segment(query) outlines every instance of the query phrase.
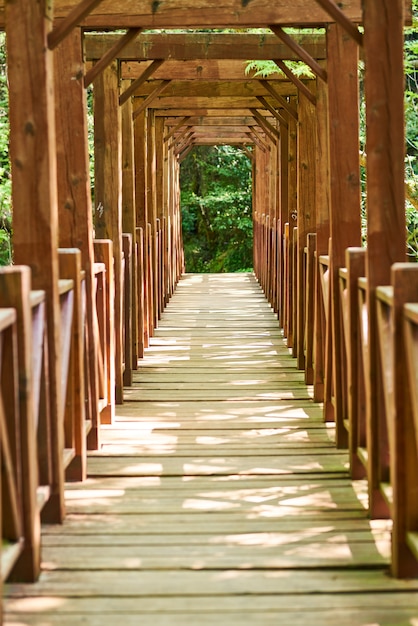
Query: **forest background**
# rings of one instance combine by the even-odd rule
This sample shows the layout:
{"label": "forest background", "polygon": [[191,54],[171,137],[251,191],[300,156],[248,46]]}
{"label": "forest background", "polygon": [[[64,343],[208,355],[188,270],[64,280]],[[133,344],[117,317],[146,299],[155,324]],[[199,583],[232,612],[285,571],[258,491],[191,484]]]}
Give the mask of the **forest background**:
{"label": "forest background", "polygon": [[[252,167],[250,159],[240,148],[229,146],[201,146],[193,149],[182,163],[180,173],[183,237],[187,272],[225,272],[248,271],[252,266]],[[418,262],[418,0],[413,0],[414,23],[405,33],[405,108],[406,130],[405,164],[407,240],[409,260]],[[13,238],[9,149],[8,99],[5,34],[0,32],[0,266],[13,263]],[[263,78],[278,71],[274,64],[267,62],[254,63],[249,61],[246,68],[256,70]],[[365,152],[365,141],[364,100],[359,101],[360,126],[359,148]],[[363,221],[366,225],[365,168],[361,165]],[[292,68],[301,75],[307,71],[306,67],[299,65]],[[90,155],[93,163],[93,133],[90,131]],[[89,93],[89,118],[92,119],[92,97]],[[361,79],[363,70],[360,64],[359,70]]]}

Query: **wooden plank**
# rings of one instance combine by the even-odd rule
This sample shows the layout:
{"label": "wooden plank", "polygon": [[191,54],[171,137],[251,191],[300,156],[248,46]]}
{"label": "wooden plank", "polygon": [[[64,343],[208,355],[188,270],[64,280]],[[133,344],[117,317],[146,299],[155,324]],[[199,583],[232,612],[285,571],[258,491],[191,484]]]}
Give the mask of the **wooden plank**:
{"label": "wooden plank", "polygon": [[[201,59],[209,60],[213,59],[223,61],[228,58],[243,61],[250,59],[270,60],[274,58],[298,60],[295,55],[273,35],[267,33],[260,35],[253,33],[196,33],[142,33],[119,53],[118,58],[127,61],[140,59],[145,60],[171,59],[182,61]],[[114,45],[114,40],[119,36],[111,33],[101,34],[86,32],[84,38],[85,52],[87,61],[102,58],[106,51]],[[324,36],[297,34],[295,38],[313,58],[326,59],[326,48]]]}
{"label": "wooden plank", "polygon": [[[271,24],[296,25],[310,25],[325,24],[333,19],[320,7],[306,0],[296,0],[290,6],[285,0],[281,0],[273,5],[263,0],[254,0],[250,6],[244,6],[237,0],[224,0],[220,3],[213,0],[205,0],[196,3],[184,2],[180,5],[174,0],[169,0],[162,5],[152,6],[144,0],[139,1],[127,0],[105,0],[78,24],[94,29],[119,29],[136,27],[151,28],[228,28],[267,27]],[[345,0],[344,11],[348,18],[357,23],[362,23],[361,0]],[[57,19],[66,17],[80,0],[57,0],[53,16]]]}

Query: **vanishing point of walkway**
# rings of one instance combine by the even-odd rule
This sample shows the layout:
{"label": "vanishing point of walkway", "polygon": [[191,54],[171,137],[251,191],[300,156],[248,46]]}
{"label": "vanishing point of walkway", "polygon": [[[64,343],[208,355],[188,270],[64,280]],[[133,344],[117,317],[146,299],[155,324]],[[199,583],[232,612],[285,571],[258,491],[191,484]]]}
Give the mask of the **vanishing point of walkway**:
{"label": "vanishing point of walkway", "polygon": [[418,582],[394,581],[386,574],[390,547],[388,522],[367,520],[364,483],[350,483],[345,452],[335,450],[331,429],[322,423],[321,408],[315,404],[282,338],[276,318],[251,274],[229,275],[186,275],[180,282],[136,376],[133,387],[126,390],[124,406],[117,407],[117,422],[104,430],[102,450],[89,458],[89,479],[83,484],[68,484],[67,499],[68,515],[64,525],[43,528],[43,572],[37,585],[9,585],[5,623],[9,626],[66,626],[84,624],[91,626],[222,626],[255,625],[293,626],[418,625]]}

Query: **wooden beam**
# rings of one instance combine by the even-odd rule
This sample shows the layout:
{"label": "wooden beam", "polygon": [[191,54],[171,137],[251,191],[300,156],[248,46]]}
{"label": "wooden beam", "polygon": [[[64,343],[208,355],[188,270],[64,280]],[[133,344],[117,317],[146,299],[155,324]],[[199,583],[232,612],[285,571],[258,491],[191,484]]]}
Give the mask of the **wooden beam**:
{"label": "wooden beam", "polygon": [[[152,76],[152,80],[161,80],[168,79],[178,81],[211,82],[211,81],[218,82],[222,81],[233,82],[237,81],[246,82],[253,80],[258,80],[260,76],[255,69],[247,72],[246,67],[246,63],[241,60],[233,60],[229,59],[217,60],[198,59],[185,61],[179,60],[167,59],[162,67],[158,69]],[[120,73],[121,79],[126,79],[133,80],[141,77],[146,69],[151,66],[152,61],[139,61],[121,62],[120,69]],[[270,76],[271,82],[279,82],[289,80],[279,72]]]}
{"label": "wooden beam", "polygon": [[250,110],[254,117],[259,123],[260,126],[270,137],[273,142],[276,143],[280,136],[280,132],[271,125],[259,112],[256,108],[250,109]]}
{"label": "wooden beam", "polygon": [[183,129],[177,136],[173,137],[173,140],[169,146],[170,150],[172,148],[182,140],[184,136],[188,133],[193,126],[191,125],[186,125]]}
{"label": "wooden beam", "polygon": [[151,103],[167,88],[171,81],[167,80],[161,83],[142,103],[138,108],[134,110],[133,115],[133,120],[135,120],[140,113],[147,108],[148,108]]}
{"label": "wooden beam", "polygon": [[[93,29],[120,29],[140,26],[146,28],[158,29],[173,28],[262,28],[272,24],[303,26],[315,26],[332,21],[324,10],[311,0],[296,0],[290,4],[287,0],[277,0],[273,3],[267,3],[263,0],[253,0],[247,4],[239,0],[225,0],[221,3],[204,0],[179,3],[175,2],[151,3],[147,0],[116,0],[104,4],[100,11],[91,13],[79,25]],[[358,23],[362,21],[362,11],[361,0],[345,0],[346,10],[348,17]],[[78,0],[56,0],[54,4],[54,13],[57,19],[68,15],[68,8],[77,4]]]}
{"label": "wooden beam", "polygon": [[247,148],[245,147],[247,146],[242,146],[241,149],[242,152],[253,162],[255,158],[253,153]]}
{"label": "wooden beam", "polygon": [[166,142],[183,126],[190,120],[191,120],[191,116],[185,116],[178,122],[176,124],[166,136],[165,136],[163,141]]}
{"label": "wooden beam", "polygon": [[270,151],[270,147],[267,143],[266,145],[264,138],[261,137],[255,127],[249,127],[248,137],[260,148],[263,152]]}
{"label": "wooden beam", "polygon": [[104,69],[108,67],[117,56],[120,51],[129,43],[138,36],[142,29],[140,28],[131,28],[121,37],[118,40],[110,50],[98,61],[95,64],[86,74],[84,78],[84,85],[86,89]]}
{"label": "wooden beam", "polygon": [[291,81],[292,81],[299,91],[299,92],[304,94],[312,103],[312,104],[316,105],[316,97],[309,89],[287,66],[283,61],[277,59],[273,61]]}
{"label": "wooden beam", "polygon": [[[164,97],[176,97],[193,98],[197,96],[210,98],[231,97],[255,97],[259,95],[265,95],[265,90],[261,85],[259,80],[246,80],[240,81],[235,81],[229,82],[224,80],[218,81],[202,81],[197,85],[195,81],[178,81],[172,80],[169,88],[165,93]],[[274,81],[274,87],[276,92],[283,96],[297,95],[297,90],[292,82],[287,80]],[[153,81],[149,81],[140,88],[135,95],[138,97],[144,97],[153,92],[157,83]]]}
{"label": "wooden beam", "polygon": [[297,121],[298,119],[298,114],[296,110],[279,94],[278,94],[276,90],[268,81],[263,79],[259,81],[274,99],[275,98],[288,113]]}
{"label": "wooden beam", "polygon": [[[117,57],[122,61],[149,61],[162,58],[172,61],[177,60],[181,63],[198,59],[223,61],[226,59],[244,61],[250,59],[269,60],[273,58],[292,60],[300,58],[274,35],[270,33],[263,34],[245,33],[197,33],[141,33],[138,38],[123,49]],[[86,32],[84,36],[84,48],[87,61],[100,59],[113,46],[118,35],[114,33],[99,34]],[[326,43],[324,34],[302,34],[294,34],[295,39],[314,59],[326,59]]]}
{"label": "wooden beam", "polygon": [[283,116],[262,96],[258,96],[257,98],[264,108],[271,112],[274,117],[286,128],[288,128],[288,124],[287,121],[284,116]]}
{"label": "wooden beam", "polygon": [[194,145],[192,142],[182,153],[178,155],[178,160],[180,164],[190,152],[193,149]]}
{"label": "wooden beam", "polygon": [[50,50],[54,50],[63,39],[92,11],[104,0],[81,0],[78,5],[75,5],[66,18],[62,19],[49,33],[47,37],[48,47]]}
{"label": "wooden beam", "polygon": [[148,80],[165,61],[161,59],[152,62],[150,66],[135,80],[132,83],[120,96],[119,100],[119,104],[122,105],[127,101],[142,84]]}
{"label": "wooden beam", "polygon": [[321,67],[317,61],[311,57],[301,45],[293,38],[285,32],[281,26],[270,25],[270,28],[294,53],[298,55],[301,60],[312,69],[313,72],[325,82],[327,81],[327,73],[325,69]]}
{"label": "wooden beam", "polygon": [[340,24],[342,27],[359,46],[363,46],[363,34],[359,30],[357,26],[346,15],[336,3],[332,0],[316,0],[317,3],[334,19],[336,23]]}

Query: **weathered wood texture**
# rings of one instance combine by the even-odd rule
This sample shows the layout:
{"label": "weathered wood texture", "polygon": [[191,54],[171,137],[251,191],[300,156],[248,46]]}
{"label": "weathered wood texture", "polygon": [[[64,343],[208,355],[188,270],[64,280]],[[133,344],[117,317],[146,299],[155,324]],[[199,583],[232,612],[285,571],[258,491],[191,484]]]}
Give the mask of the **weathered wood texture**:
{"label": "weathered wood texture", "polygon": [[48,401],[51,418],[51,429],[53,440],[53,477],[52,494],[46,514],[54,521],[61,521],[64,516],[63,479],[63,422],[60,386],[60,315],[58,285],[58,227],[55,118],[53,94],[53,58],[46,45],[46,38],[51,26],[51,11],[46,2],[34,3],[29,0],[20,0],[6,6],[9,98],[10,106],[10,153],[12,166],[13,196],[14,263],[31,266],[33,288],[45,290],[46,294],[49,375],[48,384]]}
{"label": "weathered wood texture", "polygon": [[[298,60],[297,56],[273,34],[265,34],[261,35],[246,33],[196,33],[142,33],[118,54],[118,58],[122,61],[152,60],[169,59],[184,61],[200,59],[211,60],[223,60],[228,59],[244,61],[251,59],[283,59]],[[119,35],[90,33],[86,32],[84,40],[85,55],[87,61],[101,58],[114,44]],[[326,47],[323,35],[294,35],[298,42],[316,59],[326,59]],[[204,73],[206,68],[201,68]]]}
{"label": "weathered wood texture", "polygon": [[[277,320],[251,274],[241,275],[185,275],[177,287],[123,406],[118,407],[116,423],[105,430],[102,450],[89,458],[89,479],[82,485],[67,485],[68,517],[64,525],[43,528],[43,575],[36,585],[7,585],[6,623],[68,625],[83,621],[90,624],[113,624],[121,618],[127,624],[186,624],[247,623],[313,625],[377,623],[407,625],[417,619],[416,596],[418,581],[401,582],[386,575],[390,548],[389,522],[368,520],[366,484],[349,481],[346,454],[335,450],[332,431],[322,423],[320,406],[314,403],[279,332]],[[283,383],[292,393],[283,401],[274,396]]]}
{"label": "weathered wood texture", "polygon": [[[146,0],[105,0],[86,17],[79,21],[79,25],[97,28],[170,28],[201,27],[210,28],[229,27],[233,28],[254,27],[267,27],[271,24],[292,25],[316,25],[334,20],[316,3],[309,0],[296,0],[290,4],[285,0],[279,0],[273,4],[266,0],[254,0],[249,3],[244,3],[240,0],[206,0],[197,2],[170,0],[160,4],[150,3]],[[361,0],[345,0],[343,7],[348,18],[358,23],[362,22]],[[54,18],[64,18],[78,5],[78,0],[57,0],[54,5]],[[4,19],[0,12],[0,26]]]}

